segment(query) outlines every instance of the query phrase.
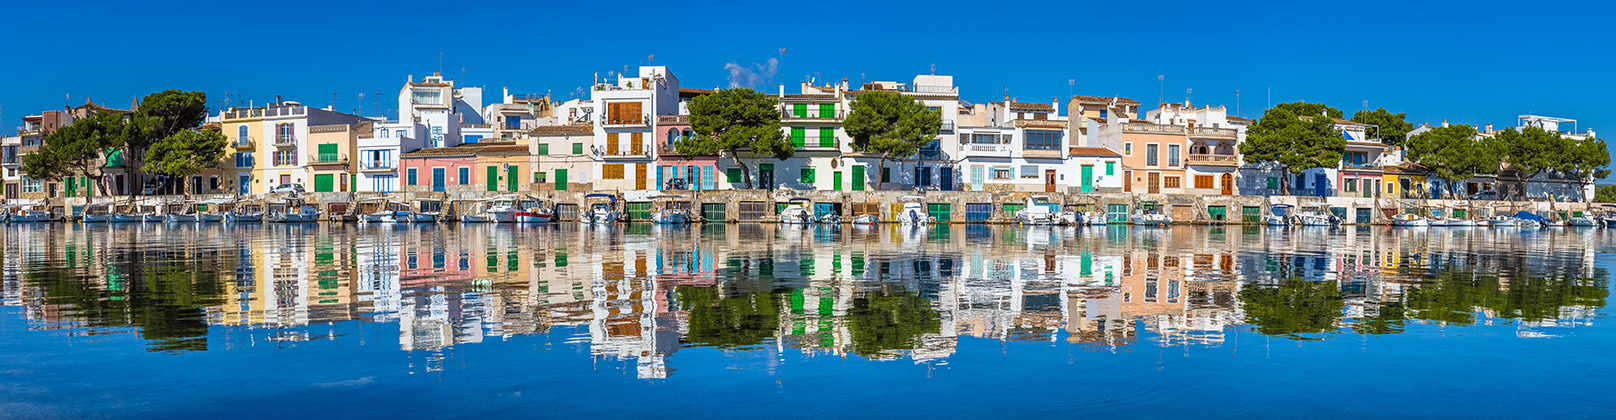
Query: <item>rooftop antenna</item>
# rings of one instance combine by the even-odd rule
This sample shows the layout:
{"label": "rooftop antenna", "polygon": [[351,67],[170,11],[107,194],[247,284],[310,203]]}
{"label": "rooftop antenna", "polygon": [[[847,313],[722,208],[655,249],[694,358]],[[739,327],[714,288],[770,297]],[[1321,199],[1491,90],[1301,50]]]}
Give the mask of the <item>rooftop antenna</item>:
{"label": "rooftop antenna", "polygon": [[1271,86],[1267,88],[1267,108],[1271,108],[1272,106],[1271,91]]}
{"label": "rooftop antenna", "polygon": [[335,106],[338,100],[338,96],[341,92],[333,92],[332,94],[331,109],[334,110],[336,109]]}
{"label": "rooftop antenna", "polygon": [[1186,103],[1190,103],[1190,98],[1192,94],[1193,90],[1192,88],[1187,88],[1186,91],[1186,100],[1185,98]]}
{"label": "rooftop antenna", "polygon": [[931,75],[935,75],[936,73],[936,64],[934,63],[933,62],[930,66]]}
{"label": "rooftop antenna", "polygon": [[862,89],[863,84],[866,77],[866,74],[861,72],[860,75],[860,88]]}
{"label": "rooftop antenna", "polygon": [[1368,103],[1368,101],[1367,100],[1363,100],[1363,110],[1367,111]]}
{"label": "rooftop antenna", "polygon": [[469,86],[465,80],[465,77],[466,67],[462,67],[461,69],[462,73],[460,77],[460,81],[463,87],[464,86]]}
{"label": "rooftop antenna", "polygon": [[[381,95],[381,93],[376,91],[372,97],[373,103],[376,109],[380,109],[379,104],[379,98]],[[384,121],[387,118],[384,112],[383,117]]]}
{"label": "rooftop antenna", "polygon": [[1069,96],[1075,95],[1075,79],[1068,79],[1069,89]]}
{"label": "rooftop antenna", "polygon": [[654,54],[650,54],[652,55],[648,55],[648,62],[654,62]]}
{"label": "rooftop antenna", "polygon": [[1236,88],[1235,93],[1234,91],[1237,101],[1237,116],[1243,117],[1243,113],[1240,110],[1240,90]]}
{"label": "rooftop antenna", "polygon": [[783,48],[778,48],[778,63],[777,74],[785,74],[783,65],[784,59],[784,55],[787,51]]}
{"label": "rooftop antenna", "polygon": [[1158,103],[1164,102],[1164,75],[1158,74],[1159,90],[1159,94]]}
{"label": "rooftop antenna", "polygon": [[443,57],[444,53],[440,51],[439,56],[438,71],[441,76]]}
{"label": "rooftop antenna", "polygon": [[362,92],[358,94],[358,109],[355,115],[363,116],[363,100],[367,94]]}

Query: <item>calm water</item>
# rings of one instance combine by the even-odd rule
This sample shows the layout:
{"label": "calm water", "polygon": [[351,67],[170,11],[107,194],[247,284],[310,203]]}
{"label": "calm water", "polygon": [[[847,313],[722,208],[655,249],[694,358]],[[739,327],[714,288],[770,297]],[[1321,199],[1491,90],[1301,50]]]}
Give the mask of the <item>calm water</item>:
{"label": "calm water", "polygon": [[942,226],[927,228],[802,228],[753,225],[597,228],[564,226],[175,226],[5,227],[0,312],[0,417],[487,417],[731,417],[821,418],[877,415],[955,417],[1098,414],[1127,417],[1610,417],[1616,410],[1612,385],[1616,332],[1607,316],[1615,229],[1291,229],[1176,227],[1169,229]]}

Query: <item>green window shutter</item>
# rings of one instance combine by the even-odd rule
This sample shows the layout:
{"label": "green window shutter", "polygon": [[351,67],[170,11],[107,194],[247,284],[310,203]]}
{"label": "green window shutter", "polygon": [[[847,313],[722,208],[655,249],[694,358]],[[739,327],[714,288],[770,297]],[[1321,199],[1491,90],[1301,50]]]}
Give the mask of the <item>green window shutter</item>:
{"label": "green window shutter", "polygon": [[891,168],[883,167],[881,175],[881,182],[886,183],[891,181]]}
{"label": "green window shutter", "polygon": [[1278,189],[1278,181],[1277,177],[1267,177],[1266,179],[1267,189]]}
{"label": "green window shutter", "polygon": [[793,115],[797,117],[807,117],[807,104],[793,104]]}
{"label": "green window shutter", "polygon": [[835,147],[835,132],[834,128],[825,127],[819,129],[819,147]]}
{"label": "green window shutter", "polygon": [[865,166],[861,165],[856,165],[852,167],[851,183],[852,182],[852,191],[863,191],[865,188]]}
{"label": "green window shutter", "polygon": [[814,182],[814,170],[810,168],[802,168],[801,171],[801,182],[812,185]]}
{"label": "green window shutter", "polygon": [[727,182],[734,183],[742,183],[742,173],[741,169],[737,168],[728,168],[725,173]]}
{"label": "green window shutter", "polygon": [[548,156],[548,144],[541,143],[537,145],[537,156]]}
{"label": "green window shutter", "polygon": [[490,165],[486,167],[485,185],[486,183],[486,191],[498,191],[498,175],[497,166]]}
{"label": "green window shutter", "polygon": [[794,147],[800,148],[805,147],[805,127],[791,127],[790,132],[791,140]]}
{"label": "green window shutter", "polygon": [[820,116],[823,118],[835,118],[834,112],[835,104],[820,104],[819,108],[820,112]]}
{"label": "green window shutter", "polygon": [[320,161],[325,162],[332,162],[337,160],[338,148],[338,144],[321,144],[317,146]]}
{"label": "green window shutter", "polygon": [[1109,161],[1105,163],[1105,176],[1115,176],[1115,162]]}
{"label": "green window shutter", "polygon": [[572,143],[572,152],[571,154],[575,155],[579,155],[583,154],[583,147],[582,143]]}

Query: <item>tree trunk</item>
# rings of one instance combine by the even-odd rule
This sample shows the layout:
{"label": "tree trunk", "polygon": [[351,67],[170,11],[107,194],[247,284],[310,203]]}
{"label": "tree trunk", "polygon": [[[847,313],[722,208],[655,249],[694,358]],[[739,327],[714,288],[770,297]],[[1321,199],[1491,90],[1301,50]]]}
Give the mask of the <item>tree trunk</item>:
{"label": "tree trunk", "polygon": [[877,168],[875,176],[876,176],[876,191],[882,191],[884,187],[884,183],[881,179],[881,175],[885,173],[884,168],[885,170],[884,164],[888,157],[888,153],[883,153],[878,160]]}
{"label": "tree trunk", "polygon": [[1284,165],[1280,165],[1280,172],[1281,178],[1280,187],[1281,191],[1280,195],[1288,197],[1290,189],[1289,187],[1291,175],[1288,170],[1288,167]]}
{"label": "tree trunk", "polygon": [[751,171],[741,160],[737,152],[732,150],[729,154],[733,161],[743,172],[743,183],[744,189],[753,189],[753,183],[751,179]]}

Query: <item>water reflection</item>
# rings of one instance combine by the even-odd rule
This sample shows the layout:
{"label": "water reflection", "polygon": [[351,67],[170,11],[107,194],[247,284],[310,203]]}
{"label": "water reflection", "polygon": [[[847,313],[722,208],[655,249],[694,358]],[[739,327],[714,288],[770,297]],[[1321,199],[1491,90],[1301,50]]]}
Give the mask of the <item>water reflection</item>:
{"label": "water reflection", "polygon": [[397,326],[397,348],[428,353],[425,370],[441,369],[445,348],[522,335],[560,336],[563,345],[586,347],[594,358],[627,363],[642,379],[667,377],[681,348],[708,347],[738,355],[794,353],[943,364],[956,352],[961,338],[1070,345],[1082,351],[1123,351],[1139,346],[1218,346],[1232,335],[1251,333],[1301,340],[1325,340],[1345,334],[1401,334],[1416,325],[1509,329],[1521,338],[1554,337],[1591,322],[1608,297],[1607,273],[1593,266],[1594,248],[1609,241],[1602,230],[1181,228],[1165,229],[953,226],[809,227],[747,225],[591,227],[567,226],[114,226],[6,228],[0,295],[6,305],[22,306],[30,329],[74,336],[137,333],[153,352],[181,352],[319,340],[353,340],[365,345],[393,345],[390,339],[332,333],[339,322]]}

